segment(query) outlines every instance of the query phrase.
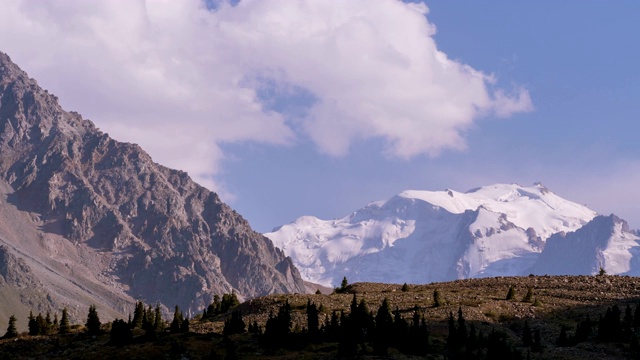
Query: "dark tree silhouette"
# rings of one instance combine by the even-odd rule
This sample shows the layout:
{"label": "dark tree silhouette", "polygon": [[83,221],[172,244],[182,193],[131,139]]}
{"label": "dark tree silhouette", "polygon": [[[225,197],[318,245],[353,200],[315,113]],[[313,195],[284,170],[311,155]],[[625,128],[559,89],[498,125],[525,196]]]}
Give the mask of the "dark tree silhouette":
{"label": "dark tree silhouette", "polygon": [[307,303],[306,309],[307,319],[307,324],[308,334],[311,341],[316,341],[320,340],[319,317],[319,312],[317,307],[315,303],[311,303],[310,298]]}
{"label": "dark tree silhouette", "polygon": [[58,333],[61,334],[66,334],[70,332],[70,325],[67,308],[65,307],[62,312],[62,316],[60,321]]}
{"label": "dark tree silhouette", "polygon": [[226,335],[241,334],[245,332],[246,325],[242,317],[242,313],[238,310],[234,310],[229,318],[225,321],[223,330],[223,334]]}
{"label": "dark tree silhouette", "polygon": [[435,289],[433,295],[434,300],[433,301],[433,307],[438,307],[444,305],[444,302],[440,293],[437,289]]}
{"label": "dark tree silhouette", "polygon": [[527,347],[531,347],[533,344],[533,338],[531,330],[528,323],[528,320],[525,320],[524,328],[523,331],[522,340],[523,346]]}
{"label": "dark tree silhouette", "polygon": [[3,338],[13,338],[18,336],[18,334],[15,323],[16,323],[16,319],[14,315],[11,315],[8,322],[8,327],[6,332]]}
{"label": "dark tree silhouette", "polygon": [[175,307],[173,319],[170,325],[170,332],[173,333],[179,333],[181,330],[182,323],[183,321],[183,317],[182,313],[179,309],[178,305],[175,306]]}
{"label": "dark tree silhouette", "polygon": [[131,343],[133,339],[133,333],[131,328],[129,324],[123,320],[117,319],[113,321],[110,333],[110,343],[113,345],[127,345]]}
{"label": "dark tree silhouette", "polygon": [[375,354],[384,356],[387,354],[390,340],[392,338],[393,326],[393,320],[390,309],[390,305],[388,299],[385,297],[375,316],[375,333],[373,346]]}
{"label": "dark tree silhouette", "polygon": [[86,323],[87,333],[90,335],[99,335],[100,333],[100,329],[101,323],[95,305],[90,305]]}

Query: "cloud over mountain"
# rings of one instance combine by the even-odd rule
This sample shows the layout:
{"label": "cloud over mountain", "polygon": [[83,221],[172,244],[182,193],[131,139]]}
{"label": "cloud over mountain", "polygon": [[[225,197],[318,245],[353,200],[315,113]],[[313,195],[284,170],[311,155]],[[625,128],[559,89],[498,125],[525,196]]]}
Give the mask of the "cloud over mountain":
{"label": "cloud over mountain", "polygon": [[244,0],[234,5],[222,1],[213,10],[200,1],[106,1],[82,3],[68,1],[42,2],[11,0],[0,4],[0,46],[45,86],[63,99],[65,107],[77,109],[117,138],[142,144],[161,163],[186,170],[201,182],[215,188],[211,180],[224,156],[219,144],[251,141],[282,146],[309,137],[321,152],[344,157],[355,140],[382,139],[390,156],[404,158],[425,154],[433,156],[445,149],[464,149],[464,132],[481,116],[505,117],[533,108],[528,92],[524,88],[498,89],[493,77],[447,56],[438,49],[434,39],[435,27],[427,18],[428,9],[425,5],[392,0],[343,2],[263,0]]}

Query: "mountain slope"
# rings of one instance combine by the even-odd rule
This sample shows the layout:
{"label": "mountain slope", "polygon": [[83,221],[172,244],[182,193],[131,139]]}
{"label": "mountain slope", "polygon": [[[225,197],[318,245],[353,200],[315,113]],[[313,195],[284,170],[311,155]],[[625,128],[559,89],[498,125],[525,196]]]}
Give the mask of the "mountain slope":
{"label": "mountain slope", "polygon": [[555,233],[574,231],[593,219],[597,215],[592,210],[559,197],[540,184],[524,187],[514,184],[496,184],[462,193],[450,190],[436,192],[426,191],[406,191],[384,202],[373,202],[343,219],[326,221],[306,216],[265,235],[293,259],[305,279],[327,285],[337,285],[344,275],[352,281],[362,281],[423,283],[481,276],[517,275],[525,273],[534,264],[548,237]]}
{"label": "mountain slope", "polygon": [[563,274],[570,275],[591,274],[598,273],[601,268],[610,274],[626,274],[636,276],[640,275],[640,238],[629,230],[627,223],[614,215],[608,216],[598,216],[586,225],[574,232],[555,234],[548,239],[546,245],[531,273],[555,275]]}
{"label": "mountain slope", "polygon": [[67,279],[78,284],[49,287],[50,292],[64,303],[84,296],[98,300],[112,294],[118,299],[99,301],[102,306],[124,313],[134,298],[152,302],[159,301],[169,308],[178,303],[184,310],[197,311],[212,301],[213,295],[234,290],[242,296],[250,297],[277,292],[304,292],[304,285],[296,268],[268,239],[252,230],[244,219],[220,200],[216,194],[193,182],[186,173],[157,165],[138,145],[117,142],[76,113],[64,111],[57,102],[57,98],[41,88],[11,61],[7,55],[0,53],[0,187],[3,191],[0,212],[19,220],[4,222],[0,228],[0,238],[14,254],[40,271],[44,286]]}

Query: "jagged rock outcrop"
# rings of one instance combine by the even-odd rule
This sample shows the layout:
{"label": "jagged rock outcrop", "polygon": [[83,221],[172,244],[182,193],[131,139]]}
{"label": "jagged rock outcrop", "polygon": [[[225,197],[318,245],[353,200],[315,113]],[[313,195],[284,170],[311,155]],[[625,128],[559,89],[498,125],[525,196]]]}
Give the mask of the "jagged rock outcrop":
{"label": "jagged rock outcrop", "polygon": [[[181,308],[196,311],[212,301],[213,295],[234,290],[246,298],[277,292],[304,292],[304,285],[297,270],[290,260],[265,237],[253,231],[246,220],[221,201],[216,194],[193,182],[187,174],[158,165],[137,145],[115,141],[77,113],[64,111],[59,105],[56,97],[44,90],[4,54],[0,52],[0,185],[4,185],[5,204],[29,218],[21,221],[39,227],[40,235],[32,232],[31,237],[54,238],[58,247],[37,239],[20,239],[17,235],[5,237],[15,246],[51,268],[54,277],[56,266],[62,264],[73,269],[90,273],[86,278],[95,278],[90,287],[106,284],[121,291],[120,301],[125,303],[135,298],[152,302],[159,301],[169,307],[178,304]],[[65,257],[64,252],[73,252],[82,264]],[[127,307],[121,304],[117,310],[122,313]],[[56,251],[55,259],[51,260],[50,251]]]}

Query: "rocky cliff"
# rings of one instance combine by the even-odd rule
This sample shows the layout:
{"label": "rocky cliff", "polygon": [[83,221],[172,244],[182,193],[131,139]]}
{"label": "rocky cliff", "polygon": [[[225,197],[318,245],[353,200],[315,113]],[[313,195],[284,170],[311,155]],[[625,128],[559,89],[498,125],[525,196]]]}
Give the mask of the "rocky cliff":
{"label": "rocky cliff", "polygon": [[[170,308],[176,304],[195,312],[213,300],[213,295],[234,290],[242,296],[250,297],[279,292],[304,292],[304,285],[297,270],[289,259],[267,239],[254,231],[242,217],[221,201],[216,194],[193,182],[187,174],[156,164],[138,145],[115,141],[77,113],[64,111],[53,95],[44,90],[4,54],[0,52],[0,187],[2,194],[0,209],[6,219],[0,225],[0,238],[12,251],[28,263],[37,263],[42,276],[76,285],[48,289],[63,302],[87,297],[123,314],[134,298],[151,302],[159,301]],[[52,282],[40,279],[45,287]],[[71,288],[80,293],[73,296]]]}

